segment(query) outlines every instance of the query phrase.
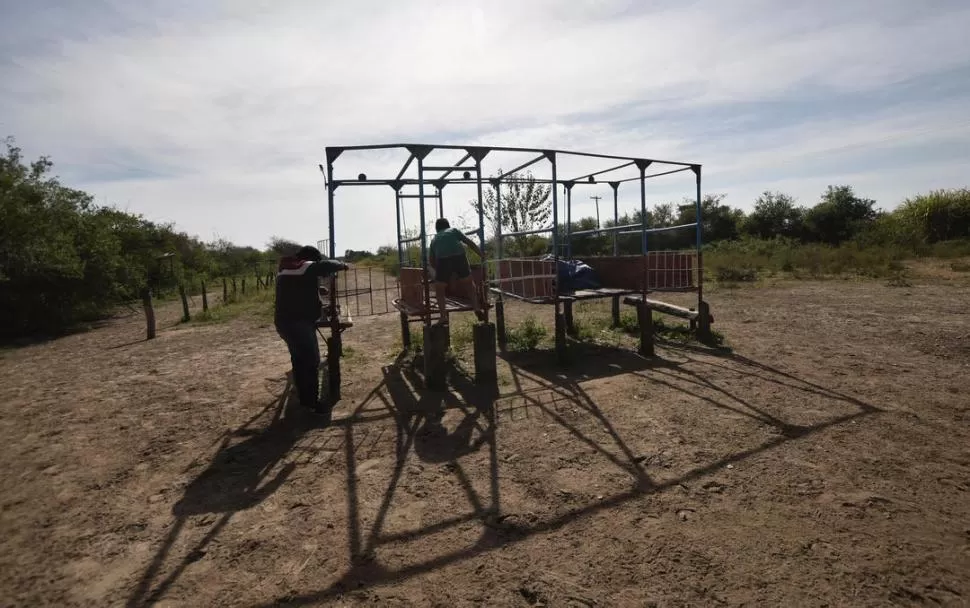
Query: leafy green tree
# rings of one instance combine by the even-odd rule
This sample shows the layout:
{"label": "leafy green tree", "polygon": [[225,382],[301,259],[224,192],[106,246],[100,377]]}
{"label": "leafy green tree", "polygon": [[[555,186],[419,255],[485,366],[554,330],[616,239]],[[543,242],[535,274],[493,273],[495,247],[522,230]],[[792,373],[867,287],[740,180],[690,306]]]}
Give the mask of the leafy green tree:
{"label": "leafy green tree", "polygon": [[752,236],[768,239],[776,237],[800,238],[803,234],[804,228],[804,209],[796,205],[795,199],[790,195],[780,192],[765,191],[755,202],[754,209],[747,217],[744,223],[744,232]]}
{"label": "leafy green tree", "polygon": [[[727,196],[723,194],[707,194],[701,200],[701,218],[703,241],[707,243],[737,239],[741,231],[741,226],[745,218],[743,211],[722,203]],[[695,223],[697,217],[695,201],[685,198],[683,204],[679,206],[676,225]],[[693,246],[696,241],[696,234],[692,233],[690,229],[682,229],[675,232],[678,236],[676,244],[680,248]]]}
{"label": "leafy green tree", "polygon": [[879,215],[874,206],[875,200],[857,197],[851,186],[845,185],[835,186],[829,185],[820,202],[805,213],[806,236],[811,240],[836,245],[850,240],[875,221]]}
{"label": "leafy green tree", "polygon": [[[572,255],[578,257],[585,256],[604,255],[608,255],[612,254],[612,237],[605,233],[594,234],[583,235],[572,237]],[[571,232],[578,232],[597,228],[597,220],[593,217],[580,219],[578,222],[574,222],[571,227]]]}
{"label": "leafy green tree", "polygon": [[[269,243],[269,251],[278,256],[292,255],[303,246],[298,243],[281,237],[273,236]],[[330,252],[321,252],[326,256]]]}
{"label": "leafy green tree", "polygon": [[[500,225],[503,233],[528,231],[548,227],[550,223],[552,208],[549,199],[551,191],[549,185],[538,183],[531,172],[527,172],[523,175],[504,178],[499,187],[491,185],[484,192],[481,210],[491,234],[497,234]],[[507,243],[522,256],[531,239],[516,237],[514,241],[503,241],[503,247]],[[479,213],[479,200],[471,200],[470,204],[475,213]],[[495,177],[501,178],[504,174],[500,169]],[[499,213],[499,190],[501,195],[501,213]]]}

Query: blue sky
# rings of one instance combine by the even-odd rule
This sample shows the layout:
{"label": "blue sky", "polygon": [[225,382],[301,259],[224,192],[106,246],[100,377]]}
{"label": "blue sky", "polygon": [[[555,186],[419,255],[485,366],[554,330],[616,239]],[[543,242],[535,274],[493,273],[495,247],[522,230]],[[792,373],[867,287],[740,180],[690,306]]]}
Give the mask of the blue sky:
{"label": "blue sky", "polygon": [[[93,0],[74,2],[0,0],[0,135],[12,135],[29,156],[50,155],[65,182],[93,193],[97,200],[175,225],[206,240],[220,237],[261,248],[273,234],[311,243],[327,234],[326,195],[318,169],[325,146],[393,142],[484,144],[581,150],[703,163],[705,193],[726,193],[728,203],[747,210],[762,190],[783,190],[810,206],[828,184],[850,184],[888,210],[916,191],[967,186],[970,157],[970,5],[966,1],[829,0],[801,3],[760,0],[562,0],[440,0],[335,2],[227,0],[217,2]],[[394,241],[394,201],[389,188],[339,188],[336,215],[337,249],[372,247]],[[341,176],[397,174],[399,154],[341,156],[336,168]],[[688,174],[650,183],[650,204],[690,196],[694,184]],[[591,195],[612,196],[606,185],[576,190],[574,217],[593,214]],[[467,217],[470,190],[446,189],[446,215]],[[496,155],[486,160],[486,172],[520,162],[520,157]],[[621,211],[638,207],[638,188],[621,189]],[[606,166],[570,160],[562,168],[580,173]]]}

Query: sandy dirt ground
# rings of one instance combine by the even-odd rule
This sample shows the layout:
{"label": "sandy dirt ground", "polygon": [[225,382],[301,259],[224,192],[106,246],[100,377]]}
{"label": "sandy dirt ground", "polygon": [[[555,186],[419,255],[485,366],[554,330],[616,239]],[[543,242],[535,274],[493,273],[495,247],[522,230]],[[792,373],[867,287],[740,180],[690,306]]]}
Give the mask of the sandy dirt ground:
{"label": "sandy dirt ground", "polygon": [[[767,286],[711,289],[708,300],[730,350],[712,350],[694,344],[661,343],[653,360],[635,356],[627,339],[610,346],[582,346],[572,366],[558,369],[549,353],[515,354],[500,359],[498,391],[487,391],[454,372],[448,394],[422,393],[417,373],[400,354],[397,316],[358,317],[346,336],[343,395],[330,428],[321,428],[288,397],[288,354],[265,317],[245,316],[220,324],[178,324],[179,306],[162,306],[157,340],[144,341],[144,321],[138,314],[120,318],[96,330],[0,354],[0,605],[5,606],[743,606],[968,606],[970,593],[970,280],[939,270],[902,287],[875,281],[776,282]],[[551,323],[551,308],[512,304],[508,312],[512,326],[530,313]],[[606,312],[586,306],[580,319]]]}

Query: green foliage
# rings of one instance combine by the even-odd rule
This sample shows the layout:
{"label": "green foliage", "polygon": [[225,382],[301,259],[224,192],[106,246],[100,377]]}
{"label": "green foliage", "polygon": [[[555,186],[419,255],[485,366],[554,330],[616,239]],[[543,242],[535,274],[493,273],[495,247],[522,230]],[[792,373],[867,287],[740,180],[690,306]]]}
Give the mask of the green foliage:
{"label": "green foliage", "polygon": [[846,185],[836,186],[830,185],[822,196],[821,202],[807,211],[804,220],[807,240],[835,245],[846,242],[857,236],[877,219],[878,213],[874,208],[875,200],[857,197],[851,187]]}
{"label": "green foliage", "polygon": [[744,232],[749,235],[764,239],[768,239],[776,237],[799,238],[803,235],[805,209],[796,206],[794,198],[787,194],[780,192],[765,191],[756,201],[753,209],[744,222]]}
{"label": "green foliage", "polygon": [[815,243],[803,243],[790,239],[779,238],[770,240],[747,238],[735,241],[716,243],[705,249],[705,267],[711,276],[737,281],[741,279],[730,277],[734,272],[751,273],[770,273],[787,272],[799,277],[821,278],[844,275],[853,275],[876,278],[890,276],[904,255],[900,249],[890,246],[861,246],[855,242],[837,246]]}
{"label": "green foliage", "polygon": [[210,324],[227,322],[245,315],[249,315],[267,323],[272,321],[275,303],[275,293],[273,289],[256,290],[252,288],[244,294],[239,289],[234,295],[230,290],[227,300],[215,302],[210,299],[210,305],[208,311],[192,312],[190,323]]}
{"label": "green foliage", "polygon": [[[51,173],[54,164],[45,156],[28,163],[11,138],[5,141],[6,151],[0,158],[0,319],[0,341],[35,334],[57,335],[80,323],[107,317],[118,304],[135,300],[149,287],[159,299],[172,298],[181,283],[191,295],[197,293],[203,280],[218,293],[218,277],[265,277],[274,272],[278,257],[293,253],[301,244],[274,236],[263,251],[221,239],[208,244],[175,229],[117,209],[95,206],[90,195],[62,184]],[[849,185],[829,186],[815,206],[803,209],[786,193],[765,191],[748,216],[724,203],[724,194],[707,194],[701,201],[706,277],[732,285],[783,271],[797,278],[848,275],[884,278],[901,285],[907,282],[899,260],[923,255],[956,260],[952,270],[966,273],[964,258],[970,256],[970,188],[938,190],[912,197],[891,213],[876,211],[875,201],[857,196]],[[487,190],[482,211],[494,229],[500,224],[506,233],[549,226],[551,190],[528,174],[503,182],[501,218],[494,187]],[[646,223],[651,229],[693,223],[696,218],[696,202],[688,198],[679,205],[669,201],[601,223],[605,226]],[[383,246],[375,252],[346,250],[348,262],[375,265],[394,277],[400,273],[397,246]],[[694,227],[647,235],[649,251],[688,249],[696,245]],[[507,240],[503,255],[535,257],[551,251],[551,239],[539,234]],[[614,235],[594,234],[572,238],[572,255],[579,257],[613,254]],[[620,254],[638,254],[642,247],[640,233],[616,236]],[[541,327],[533,320],[517,330],[523,347],[542,340]],[[405,265],[421,265],[421,244],[413,243],[403,252]],[[571,232],[593,229],[598,225],[594,218],[572,219]],[[489,257],[496,255],[494,239],[485,244]],[[556,227],[561,238],[566,235],[565,225]]]}
{"label": "green foliage", "polygon": [[922,242],[931,243],[970,238],[970,189],[937,190],[926,194],[921,194],[906,200],[893,214],[897,218],[901,231],[909,232]]}
{"label": "green foliage", "polygon": [[423,349],[424,334],[422,325],[413,325],[411,329],[411,344],[409,350],[414,353],[421,352]]}
{"label": "green foliage", "polygon": [[249,276],[253,282],[257,272],[264,276],[274,270],[275,253],[235,245],[223,240],[208,245],[168,225],[155,224],[142,217],[111,208],[94,206],[92,196],[64,185],[50,174],[54,164],[46,157],[27,163],[12,139],[7,138],[5,154],[0,159],[0,318],[5,319],[0,329],[0,342],[25,336],[61,334],[76,325],[109,316],[118,304],[138,299],[144,288],[151,288],[158,298],[173,297],[179,284],[184,284],[190,294],[198,292],[200,281],[220,276]]}
{"label": "green foliage", "polygon": [[517,326],[508,331],[507,339],[509,350],[514,351],[534,351],[545,340],[548,334],[546,327],[541,324],[533,315],[529,315]]}
{"label": "green foliage", "polygon": [[714,268],[717,281],[723,283],[752,282],[756,282],[758,278],[758,273],[757,269],[749,267],[740,267],[718,266]]}
{"label": "green foliage", "polygon": [[[691,332],[689,324],[681,322],[672,322],[669,316],[654,311],[653,318],[654,334],[667,340],[685,342],[695,339],[695,335]],[[621,312],[619,331],[629,334],[639,335],[639,321],[636,312]],[[725,341],[723,334],[716,330],[711,329],[711,344],[715,346],[722,346]]]}
{"label": "green foliage", "polygon": [[452,325],[450,329],[450,337],[451,349],[456,352],[464,350],[473,344],[473,336],[474,326],[472,322],[467,320],[464,322]]}
{"label": "green foliage", "polygon": [[639,320],[635,312],[623,311],[620,316],[620,320],[619,329],[624,332],[630,334],[636,334],[639,330]]}
{"label": "green foliage", "polygon": [[[706,242],[713,242],[739,238],[744,217],[743,211],[722,203],[727,195],[719,194],[710,194],[703,197],[701,203],[702,227],[703,237]],[[696,201],[685,199],[683,204],[679,208],[679,215],[674,223],[678,225],[697,222]],[[695,236],[692,231],[680,231],[677,245],[681,247],[689,246],[695,243]]]}
{"label": "green foliage", "polygon": [[[303,246],[298,243],[279,237],[275,236],[270,239],[269,246],[269,251],[279,257],[288,256],[294,254]],[[328,252],[321,252],[327,257]]]}
{"label": "green foliage", "polygon": [[[504,233],[527,231],[543,228],[549,225],[552,211],[549,199],[551,193],[550,186],[538,183],[531,172],[527,171],[521,174],[505,177],[498,188],[491,186],[485,190],[481,208],[477,199],[468,202],[477,215],[480,211],[485,219],[491,234],[497,234],[499,226]],[[528,243],[527,237],[514,237],[503,244],[510,254],[517,255],[526,255],[521,251]],[[499,169],[496,179],[503,177],[503,172]]]}
{"label": "green foliage", "polygon": [[366,250],[356,251],[358,250],[347,249],[342,259],[347,263],[352,264],[357,264],[375,259],[375,254]]}

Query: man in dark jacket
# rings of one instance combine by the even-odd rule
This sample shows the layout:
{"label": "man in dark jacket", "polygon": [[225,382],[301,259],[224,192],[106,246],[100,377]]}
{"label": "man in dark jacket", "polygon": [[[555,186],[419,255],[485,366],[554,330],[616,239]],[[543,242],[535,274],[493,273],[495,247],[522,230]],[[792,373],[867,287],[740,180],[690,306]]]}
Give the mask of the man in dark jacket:
{"label": "man in dark jacket", "polygon": [[324,260],[320,251],[308,245],[293,255],[281,259],[276,280],[275,314],[274,319],[277,332],[286,343],[290,354],[293,374],[293,379],[301,405],[325,417],[328,424],[332,411],[332,404],[319,402],[319,375],[320,355],[316,324],[321,315],[322,305],[319,293],[319,279],[328,277],[349,267],[345,264],[332,260]]}

